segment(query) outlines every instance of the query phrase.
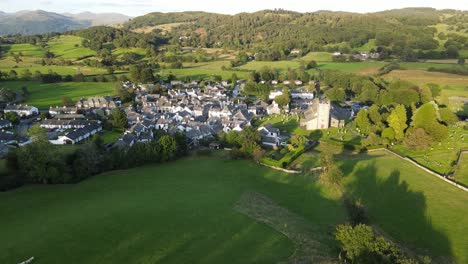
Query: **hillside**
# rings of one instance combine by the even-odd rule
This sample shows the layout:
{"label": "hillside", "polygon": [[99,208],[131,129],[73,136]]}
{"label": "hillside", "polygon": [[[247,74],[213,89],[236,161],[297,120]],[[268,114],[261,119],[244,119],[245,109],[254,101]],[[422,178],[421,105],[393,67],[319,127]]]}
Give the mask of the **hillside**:
{"label": "hillside", "polygon": [[39,10],[34,11],[22,11],[12,14],[5,15],[0,18],[0,35],[10,35],[16,34],[29,35],[50,32],[60,32],[88,27],[92,23],[85,21],[77,21],[69,17],[60,14]]}
{"label": "hillside", "polygon": [[21,11],[14,13],[10,13],[0,12],[0,36],[21,34],[22,35],[31,35],[52,32],[62,32],[66,31],[86,28],[91,26],[104,25],[114,25],[127,21],[130,17],[120,14],[114,13],[94,14],[96,13],[85,12],[77,14],[60,14],[39,10],[32,11]]}
{"label": "hillside", "polygon": [[198,12],[168,13],[152,13],[135,18],[124,24],[125,29],[136,30],[158,25],[180,23],[177,27],[172,27],[170,33],[174,40],[179,40],[183,37],[182,45],[189,46],[232,48],[249,48],[266,49],[268,44],[268,49],[284,50],[298,48],[304,51],[315,50],[325,47],[336,50],[340,47],[345,47],[343,52],[358,48],[371,42],[379,46],[385,46],[402,54],[405,49],[409,48],[423,51],[439,49],[439,40],[434,36],[437,32],[433,27],[439,23],[449,24],[461,34],[465,32],[463,25],[467,16],[467,11],[443,10],[438,10],[430,8],[407,8],[366,14],[342,12],[320,11],[309,13],[301,13],[283,10],[265,10],[252,13],[243,13],[232,15]]}
{"label": "hillside", "polygon": [[118,24],[123,23],[132,18],[130,17],[122,14],[116,13],[99,13],[85,12],[81,12],[83,13],[73,14],[70,13],[64,14],[78,21],[89,21],[91,22],[91,26],[109,25],[114,25]]}

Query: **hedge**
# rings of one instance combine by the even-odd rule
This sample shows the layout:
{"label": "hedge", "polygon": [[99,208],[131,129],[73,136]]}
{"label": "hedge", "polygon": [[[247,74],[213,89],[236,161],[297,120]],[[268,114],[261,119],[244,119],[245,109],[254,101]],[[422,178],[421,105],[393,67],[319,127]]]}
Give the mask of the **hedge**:
{"label": "hedge", "polygon": [[283,156],[280,160],[276,160],[266,157],[259,160],[263,163],[267,165],[278,167],[285,168],[297,158],[301,155],[306,151],[306,147],[305,146],[301,146],[294,150],[295,151],[290,152]]}

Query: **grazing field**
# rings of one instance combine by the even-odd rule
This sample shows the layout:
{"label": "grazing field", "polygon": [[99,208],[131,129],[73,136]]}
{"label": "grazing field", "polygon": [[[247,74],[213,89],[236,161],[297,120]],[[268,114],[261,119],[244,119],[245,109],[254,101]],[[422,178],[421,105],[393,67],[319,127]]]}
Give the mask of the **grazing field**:
{"label": "grazing field", "polygon": [[407,162],[379,151],[365,158],[361,156],[354,156],[359,158],[353,161],[353,156],[344,155],[341,159],[349,159],[341,166],[347,175],[347,192],[361,199],[369,213],[371,221],[388,234],[410,247],[427,248],[426,254],[444,255],[449,254],[453,255],[458,263],[468,263],[468,252],[466,248],[468,244],[468,239],[466,235],[468,231],[468,197],[467,193],[442,181]]}
{"label": "grazing field", "polygon": [[173,28],[177,27],[182,25],[192,23],[190,22],[180,22],[178,23],[172,23],[162,24],[154,26],[146,26],[135,29],[132,31],[139,33],[151,33],[153,30],[158,29],[162,30],[163,31],[171,32]]}
{"label": "grazing field", "polygon": [[433,83],[438,84],[442,86],[449,85],[449,86],[454,85],[468,86],[468,76],[459,75],[446,73],[436,72],[428,72],[428,71],[413,69],[415,70],[395,70],[384,76],[385,78],[390,80],[393,79],[403,79],[408,80],[414,82],[418,84]]}
{"label": "grazing field", "polygon": [[82,38],[76,36],[62,35],[64,36],[57,37],[48,42],[47,48],[58,57],[66,59],[73,59],[96,55],[96,52],[88,48],[82,47]]}
{"label": "grazing field", "polygon": [[468,149],[468,130],[466,130],[461,127],[451,127],[449,130],[449,137],[442,142],[435,144],[428,150],[411,150],[402,145],[397,145],[393,149],[413,159],[417,162],[441,174],[451,174],[454,170],[454,162],[456,162],[460,149]]}
{"label": "grazing field", "polygon": [[75,82],[57,83],[44,84],[37,82],[31,82],[16,81],[12,82],[1,82],[0,87],[4,87],[19,91],[25,85],[30,93],[30,96],[26,103],[37,107],[40,109],[47,109],[51,106],[58,106],[63,105],[61,99],[62,96],[68,96],[74,101],[78,100],[83,97],[102,96],[113,95],[114,83],[108,82],[104,83],[88,82],[79,83]]}
{"label": "grazing field", "polygon": [[368,52],[372,50],[372,49],[376,50],[378,46],[377,47],[376,40],[377,39],[370,39],[367,43],[360,47],[356,49],[356,50],[364,52]]}
{"label": "grazing field", "polygon": [[81,73],[85,75],[95,75],[108,73],[105,69],[85,66],[79,65],[63,66],[49,65],[41,65],[41,58],[31,57],[21,57],[22,62],[16,63],[13,57],[5,57],[0,59],[0,71],[7,72],[13,70],[17,72],[17,74],[21,76],[22,72],[29,70],[29,72],[33,74],[38,71],[44,74],[50,71],[56,72],[61,75],[74,75],[78,73]]}
{"label": "grazing field", "polygon": [[113,49],[112,54],[119,56],[125,53],[130,52],[138,54],[138,55],[143,57],[147,54],[146,53],[145,49],[139,48],[118,48],[114,50]]}
{"label": "grazing field", "polygon": [[462,156],[459,165],[455,174],[454,177],[456,181],[460,182],[466,186],[468,186],[468,153],[464,153],[466,154],[462,154]]}
{"label": "grazing field", "polygon": [[[0,194],[0,263],[17,263],[32,256],[40,263],[153,263],[157,262],[172,263],[200,262],[205,263],[272,263],[287,259],[294,252],[294,244],[275,230],[281,230],[280,226],[271,228],[235,210],[235,206],[246,193],[259,193],[278,205],[280,211],[288,210],[295,217],[303,218],[313,226],[317,237],[325,237],[321,242],[332,252],[336,245],[331,236],[336,224],[346,221],[345,212],[336,193],[321,185],[314,178],[298,175],[289,175],[265,168],[244,160],[227,160],[215,157],[190,157],[171,163],[107,173],[74,185],[42,186],[29,186]],[[468,256],[466,251],[467,233],[468,196],[460,190],[439,180],[410,164],[382,152],[369,155],[352,155],[342,154],[337,158],[346,175],[345,190],[361,199],[366,206],[371,223],[407,247],[428,249],[425,253],[437,256],[454,256],[458,263],[466,263]]]}
{"label": "grazing field", "polygon": [[243,71],[233,70],[226,70],[224,71],[220,68],[223,66],[227,67],[230,66],[230,62],[227,60],[223,60],[219,61],[204,62],[194,63],[184,63],[184,69],[158,69],[158,73],[164,76],[171,74],[176,75],[180,80],[190,79],[194,80],[201,79],[213,79],[214,76],[220,76],[226,80],[231,78],[234,73],[240,78],[247,78],[249,73],[247,70]]}
{"label": "grazing field", "polygon": [[316,62],[328,61],[332,61],[332,54],[327,52],[309,52],[309,53],[302,57],[298,59],[306,62],[313,60],[318,61]]}
{"label": "grazing field", "polygon": [[13,53],[14,53],[21,56],[30,56],[41,57],[44,55],[44,51],[40,46],[36,46],[31,44],[12,44],[10,45],[2,45],[2,49],[6,51],[9,56]]}

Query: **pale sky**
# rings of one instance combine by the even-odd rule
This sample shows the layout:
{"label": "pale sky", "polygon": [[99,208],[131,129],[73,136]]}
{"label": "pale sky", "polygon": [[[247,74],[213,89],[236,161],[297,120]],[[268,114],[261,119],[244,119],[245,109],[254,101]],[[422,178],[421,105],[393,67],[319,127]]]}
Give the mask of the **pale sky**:
{"label": "pale sky", "polygon": [[109,12],[117,12],[132,16],[137,16],[152,12],[196,11],[203,11],[230,14],[234,14],[242,12],[252,12],[265,9],[283,8],[284,9],[302,12],[311,12],[319,10],[346,11],[358,12],[362,13],[369,12],[406,7],[431,7],[439,9],[451,9],[468,10],[468,0],[388,0],[384,1],[372,0],[322,0],[318,1],[314,0],[247,0],[175,0],[0,0],[0,11],[9,12],[15,12],[21,10],[31,10],[42,9],[48,11],[60,13],[68,12],[75,13],[86,11],[98,13]]}

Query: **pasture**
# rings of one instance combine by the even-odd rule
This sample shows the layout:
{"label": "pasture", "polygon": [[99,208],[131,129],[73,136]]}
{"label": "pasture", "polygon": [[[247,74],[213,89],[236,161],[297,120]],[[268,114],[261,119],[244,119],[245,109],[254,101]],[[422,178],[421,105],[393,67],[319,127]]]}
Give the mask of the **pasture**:
{"label": "pasture", "polygon": [[[157,262],[172,263],[244,263],[248,262],[269,263],[287,260],[293,253],[295,244],[273,229],[240,213],[234,207],[245,193],[260,193],[313,226],[317,237],[325,237],[321,241],[330,251],[324,252],[335,258],[335,244],[331,235],[336,224],[346,222],[346,215],[336,192],[318,183],[314,177],[284,174],[243,160],[228,160],[217,157],[189,157],[176,162],[102,174],[75,185],[29,186],[0,194],[0,263],[17,263],[32,256],[40,263],[153,263]],[[468,226],[464,217],[468,214],[468,197],[460,190],[439,180],[410,164],[382,152],[366,155],[340,154],[337,158],[346,176],[344,182],[346,191],[362,200],[366,207],[372,224],[402,244],[420,253],[436,256],[454,256],[458,263],[466,263],[468,256],[466,249]]]}
{"label": "pasture", "polygon": [[412,158],[417,162],[441,174],[451,174],[454,170],[454,164],[457,160],[459,151],[468,148],[468,131],[460,127],[451,127],[449,130],[449,137],[441,142],[433,145],[430,149],[424,150],[411,150],[402,145],[398,145],[394,147],[394,150]]}
{"label": "pasture", "polygon": [[454,176],[455,180],[459,182],[460,182],[466,186],[468,186],[468,153],[465,153],[464,155],[463,153],[458,167]]}
{"label": "pasture", "polygon": [[105,96],[113,94],[114,87],[114,83],[108,82],[103,83],[91,82],[87,82],[79,83],[75,82],[55,83],[46,84],[35,82],[11,81],[13,82],[1,82],[0,87],[4,87],[15,90],[20,90],[24,85],[28,89],[30,96],[26,103],[37,107],[40,109],[48,109],[51,105],[52,107],[63,105],[61,99],[62,96],[68,96],[74,101],[84,98],[95,96]]}
{"label": "pasture", "polygon": [[74,59],[91,56],[95,56],[96,52],[88,48],[82,47],[82,38],[76,36],[65,35],[54,38],[48,42],[47,48],[53,53],[60,58],[69,59]]}

